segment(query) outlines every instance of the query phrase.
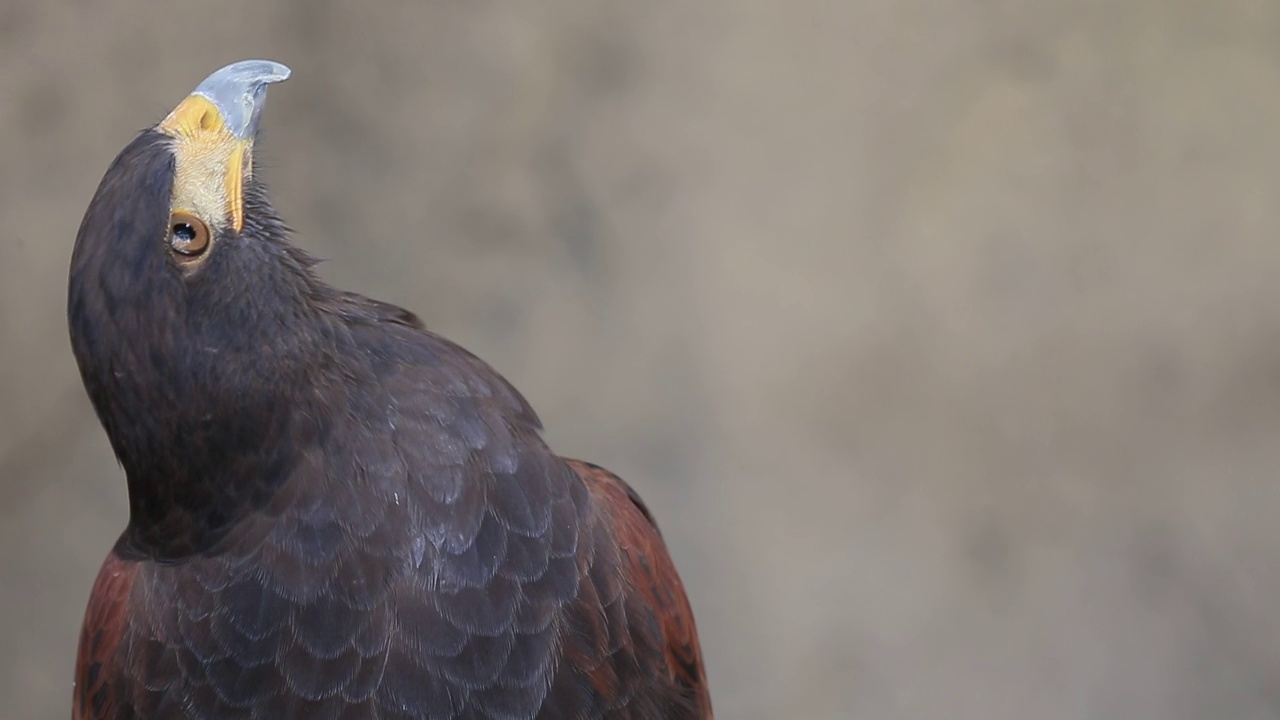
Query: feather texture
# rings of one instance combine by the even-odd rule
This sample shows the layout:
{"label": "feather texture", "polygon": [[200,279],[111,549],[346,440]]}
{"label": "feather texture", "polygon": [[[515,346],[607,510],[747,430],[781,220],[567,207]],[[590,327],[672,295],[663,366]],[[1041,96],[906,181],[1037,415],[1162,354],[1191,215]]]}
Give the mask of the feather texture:
{"label": "feather texture", "polygon": [[196,276],[176,273],[151,235],[162,232],[172,171],[171,147],[146,132],[118,157],[86,214],[73,259],[69,313],[73,343],[85,384],[129,479],[131,519],[93,587],[81,634],[72,717],[76,720],[176,718],[484,718],[495,720],[546,718],[710,718],[712,713],[693,616],[678,575],[649,513],[632,488],[600,467],[556,456],[540,437],[541,422],[522,396],[484,361],[425,329],[417,317],[401,308],[329,288],[311,273],[312,261],[290,245],[259,184],[248,184],[244,232],[219,235],[214,255]]}

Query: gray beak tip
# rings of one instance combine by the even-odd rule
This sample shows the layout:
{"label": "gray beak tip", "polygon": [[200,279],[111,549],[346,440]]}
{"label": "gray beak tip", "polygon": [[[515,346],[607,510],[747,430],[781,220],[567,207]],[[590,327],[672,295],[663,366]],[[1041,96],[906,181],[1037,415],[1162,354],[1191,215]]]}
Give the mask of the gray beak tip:
{"label": "gray beak tip", "polygon": [[268,85],[285,81],[291,76],[291,69],[281,63],[265,60],[242,60],[228,65],[214,72],[198,85],[193,94],[203,96],[215,105],[222,114],[227,128],[239,139],[249,139],[256,135],[259,119],[265,100]]}

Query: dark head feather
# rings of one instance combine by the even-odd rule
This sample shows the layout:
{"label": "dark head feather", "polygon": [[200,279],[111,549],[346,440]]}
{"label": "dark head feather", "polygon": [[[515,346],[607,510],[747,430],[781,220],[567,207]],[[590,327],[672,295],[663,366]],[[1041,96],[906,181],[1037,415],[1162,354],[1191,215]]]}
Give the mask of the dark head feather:
{"label": "dark head feather", "polygon": [[[287,241],[288,232],[256,181],[249,179],[244,188],[245,221],[240,232],[215,224],[215,249],[197,272],[188,272],[173,259],[166,243],[175,165],[173,139],[152,129],[137,136],[111,164],[86,212],[72,254],[67,312],[72,346],[87,392],[129,480],[132,518],[140,542],[176,553],[211,542],[241,506],[270,491],[261,479],[282,476],[302,440],[323,430],[300,419],[319,417],[298,410],[315,401],[313,390],[335,355],[340,329],[323,310],[341,297],[313,274],[311,258]],[[239,478],[255,478],[253,487],[238,487]]]}

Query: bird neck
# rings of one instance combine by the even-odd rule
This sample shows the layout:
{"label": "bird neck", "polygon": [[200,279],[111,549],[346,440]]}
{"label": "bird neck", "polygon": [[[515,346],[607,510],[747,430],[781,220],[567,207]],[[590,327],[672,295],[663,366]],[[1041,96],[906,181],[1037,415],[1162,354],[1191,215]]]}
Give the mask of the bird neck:
{"label": "bird neck", "polygon": [[163,423],[135,424],[125,431],[108,432],[126,474],[130,511],[125,543],[135,551],[152,558],[173,560],[213,550],[228,532],[247,517],[266,508],[321,432],[317,419],[325,416],[283,396],[245,400],[201,414],[193,413],[172,416]]}
{"label": "bird neck", "polygon": [[127,478],[130,512],[126,543],[138,552],[156,559],[177,559],[216,548],[226,533],[247,517],[268,506],[307,452],[324,441],[330,420],[341,413],[341,383],[335,376],[330,351],[321,333],[300,332],[274,342],[275,350],[250,355],[226,350],[210,354],[194,344],[149,361],[144,370],[130,373],[115,373],[111,362],[89,365],[85,385]]}

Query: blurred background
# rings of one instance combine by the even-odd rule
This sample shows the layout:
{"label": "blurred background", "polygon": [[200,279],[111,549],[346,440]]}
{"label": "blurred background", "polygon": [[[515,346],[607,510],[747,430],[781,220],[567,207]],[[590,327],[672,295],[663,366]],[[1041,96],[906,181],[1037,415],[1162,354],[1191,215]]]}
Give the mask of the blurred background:
{"label": "blurred background", "polygon": [[97,567],[127,519],[123,479],[82,390],[64,329],[66,271],[77,224],[106,166],[137,130],[160,119],[214,68],[250,56],[286,61],[295,77],[271,91],[260,155],[277,204],[334,283],[403,305],[492,363],[534,402],[555,449],[612,467],[641,491],[658,516],[694,603],[720,718],[1044,719],[1280,718],[1280,202],[1280,4],[1270,0],[786,0],[502,0],[358,3],[237,0],[168,3],[5,0],[0,7],[0,719],[66,718],[78,624]]}

